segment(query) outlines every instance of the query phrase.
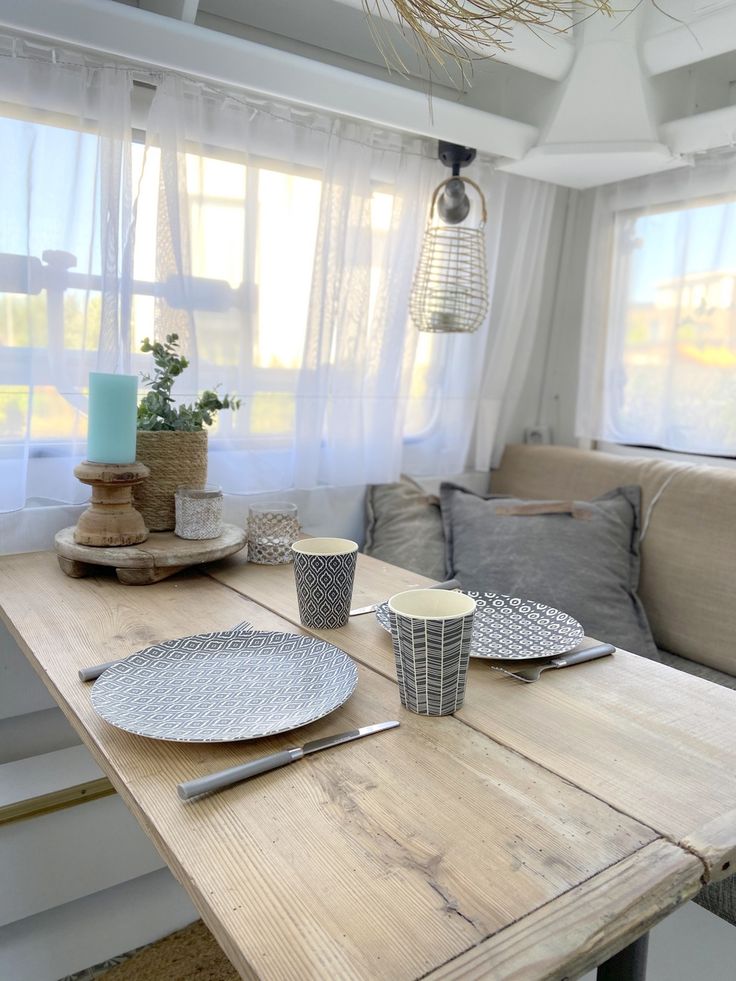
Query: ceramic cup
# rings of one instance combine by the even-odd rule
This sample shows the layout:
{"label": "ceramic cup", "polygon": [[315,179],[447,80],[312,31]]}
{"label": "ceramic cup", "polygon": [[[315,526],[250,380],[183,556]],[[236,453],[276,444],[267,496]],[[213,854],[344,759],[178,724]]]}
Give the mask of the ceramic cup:
{"label": "ceramic cup", "polygon": [[340,538],[312,538],[295,542],[292,547],[297,595],[301,624],[306,627],[320,629],[330,629],[342,627],[348,622],[358,550],[358,543]]}
{"label": "ceramic cup", "polygon": [[476,601],[460,592],[420,589],[398,593],[389,599],[388,606],[401,704],[416,714],[438,716],[452,714],[463,705]]}

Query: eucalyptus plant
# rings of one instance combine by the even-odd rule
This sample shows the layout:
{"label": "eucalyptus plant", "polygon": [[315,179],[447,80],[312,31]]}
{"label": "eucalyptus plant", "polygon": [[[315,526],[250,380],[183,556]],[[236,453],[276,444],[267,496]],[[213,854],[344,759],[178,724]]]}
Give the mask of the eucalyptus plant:
{"label": "eucalyptus plant", "polygon": [[189,361],[178,350],[178,334],[167,334],[164,343],[156,341],[152,343],[147,336],[141,345],[141,352],[152,354],[156,370],[152,375],[142,374],[142,381],[150,390],[139,403],[137,418],[137,429],[148,431],[179,431],[188,432],[203,431],[204,427],[212,425],[216,412],[226,409],[237,410],[242,400],[233,395],[220,396],[216,391],[205,390],[193,404],[175,405],[171,392],[175,381],[189,365]]}

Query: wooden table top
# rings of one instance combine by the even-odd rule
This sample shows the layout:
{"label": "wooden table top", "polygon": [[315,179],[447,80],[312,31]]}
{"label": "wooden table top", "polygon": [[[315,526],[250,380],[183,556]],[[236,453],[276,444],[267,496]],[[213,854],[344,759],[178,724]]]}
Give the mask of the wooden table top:
{"label": "wooden table top", "polygon": [[[188,893],[241,975],[248,978],[476,978],[522,979],[574,977],[616,952],[698,891],[702,882],[727,874],[736,857],[736,693],[625,653],[545,675],[539,684],[523,686],[473,661],[464,708],[452,718],[421,718],[400,708],[390,638],[370,615],[355,618],[342,630],[321,633],[359,662],[359,686],[347,704],[330,716],[296,733],[246,743],[213,745],[165,743],[134,736],[106,724],[91,708],[89,688],[77,679],[78,668],[113,659],[167,638],[227,627],[246,619],[259,629],[300,630],[291,567],[256,567],[235,557],[208,569],[145,587],[123,586],[108,576],[78,580],[63,576],[52,553],[33,553],[0,559],[2,616],[32,664]],[[330,733],[390,718],[400,718],[401,728],[341,747],[205,798],[183,804],[175,792],[176,783]],[[353,605],[359,607],[428,580],[360,555]]]}

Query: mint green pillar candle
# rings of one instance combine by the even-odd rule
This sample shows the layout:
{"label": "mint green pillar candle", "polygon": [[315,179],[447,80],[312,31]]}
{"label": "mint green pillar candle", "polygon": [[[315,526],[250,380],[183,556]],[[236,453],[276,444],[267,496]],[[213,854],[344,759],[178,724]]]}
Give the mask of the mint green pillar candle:
{"label": "mint green pillar candle", "polygon": [[92,462],[118,464],[133,463],[136,458],[137,376],[91,372],[89,378],[87,461]]}

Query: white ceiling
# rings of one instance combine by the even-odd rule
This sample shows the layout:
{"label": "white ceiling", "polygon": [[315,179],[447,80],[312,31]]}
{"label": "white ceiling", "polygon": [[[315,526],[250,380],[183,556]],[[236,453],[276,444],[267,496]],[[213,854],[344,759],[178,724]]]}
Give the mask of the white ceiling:
{"label": "white ceiling", "polygon": [[388,71],[375,44],[359,0],[53,0],[0,0],[0,24],[186,71],[193,74],[468,145],[500,158],[500,165],[514,172],[574,187],[585,187],[684,164],[687,154],[733,143],[736,136],[736,0],[643,0],[626,15],[585,17],[573,32],[543,35],[517,30],[511,50],[477,62],[470,85],[436,75],[432,80],[433,114],[426,99],[427,71],[397,30],[393,39],[409,69],[408,78]]}

